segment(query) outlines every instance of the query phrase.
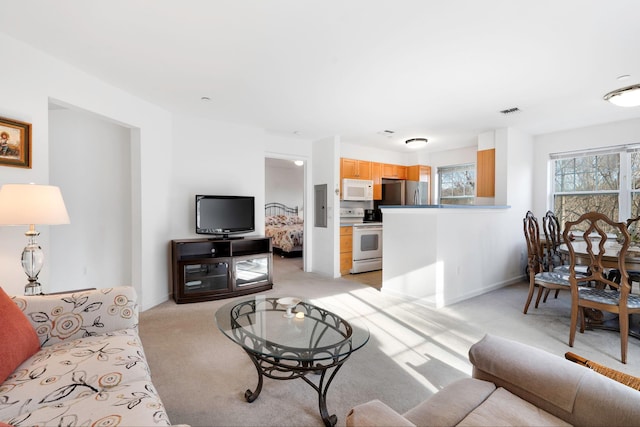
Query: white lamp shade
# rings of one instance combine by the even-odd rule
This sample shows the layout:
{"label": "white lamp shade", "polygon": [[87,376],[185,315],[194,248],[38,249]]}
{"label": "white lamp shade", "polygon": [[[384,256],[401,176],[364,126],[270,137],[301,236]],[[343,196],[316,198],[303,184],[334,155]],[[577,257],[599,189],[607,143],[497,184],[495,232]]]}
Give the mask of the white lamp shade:
{"label": "white lamp shade", "polygon": [[28,184],[4,184],[0,190],[0,225],[23,225],[40,224],[44,225],[65,224],[71,223],[59,188],[55,186]]}

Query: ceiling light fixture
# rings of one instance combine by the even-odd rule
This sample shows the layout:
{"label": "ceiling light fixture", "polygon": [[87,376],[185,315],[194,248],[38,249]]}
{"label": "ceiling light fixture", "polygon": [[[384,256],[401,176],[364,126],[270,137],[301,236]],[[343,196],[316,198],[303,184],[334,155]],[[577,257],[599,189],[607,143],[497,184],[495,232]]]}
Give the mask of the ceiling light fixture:
{"label": "ceiling light fixture", "polygon": [[295,160],[294,163],[297,166],[301,166],[305,163],[301,160]]}
{"label": "ceiling light fixture", "polygon": [[422,142],[427,143],[428,141],[428,139],[426,138],[410,138],[412,139],[408,139],[404,142],[407,144],[418,142]]}
{"label": "ceiling light fixture", "polygon": [[640,106],[640,84],[636,84],[629,86],[625,87],[612,91],[608,93],[604,96],[604,100],[608,101],[615,105],[625,107],[631,107]]}

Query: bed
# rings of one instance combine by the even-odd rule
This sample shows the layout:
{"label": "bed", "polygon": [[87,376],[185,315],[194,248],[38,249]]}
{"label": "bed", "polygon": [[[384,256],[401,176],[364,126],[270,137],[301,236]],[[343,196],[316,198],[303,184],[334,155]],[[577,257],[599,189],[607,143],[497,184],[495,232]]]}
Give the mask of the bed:
{"label": "bed", "polygon": [[303,245],[303,219],[298,216],[298,207],[289,207],[281,203],[267,203],[265,206],[265,237],[272,237],[272,243],[274,252],[286,256],[301,256]]}

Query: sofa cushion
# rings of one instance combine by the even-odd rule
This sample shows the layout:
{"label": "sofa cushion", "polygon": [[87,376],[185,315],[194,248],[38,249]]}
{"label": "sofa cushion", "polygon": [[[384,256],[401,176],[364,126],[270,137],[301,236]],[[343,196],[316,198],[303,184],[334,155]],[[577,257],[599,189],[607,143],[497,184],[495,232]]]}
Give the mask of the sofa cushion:
{"label": "sofa cushion", "polygon": [[572,412],[579,387],[585,373],[584,369],[576,364],[569,363],[563,358],[531,346],[492,335],[488,335],[470,348],[469,359],[474,366],[473,377],[493,382],[499,387],[504,387],[520,397],[531,402],[549,412],[564,419]]}
{"label": "sofa cushion", "polygon": [[40,349],[40,343],[33,327],[22,311],[18,308],[11,298],[0,287],[0,383],[4,382],[7,377],[21,364]]}
{"label": "sofa cushion", "polygon": [[137,327],[138,319],[138,309],[135,288],[128,286],[84,291],[60,295],[56,294],[40,296],[17,296],[13,297],[15,303],[24,313],[32,324],[39,338],[41,345],[45,346],[112,331]]}
{"label": "sofa cushion", "polygon": [[91,394],[99,401],[106,392],[118,390],[132,382],[150,380],[149,370],[137,332],[131,328],[102,335],[88,337],[45,347],[21,364],[0,387],[0,421],[31,412],[42,406],[56,406]]}
{"label": "sofa cushion", "polygon": [[503,388],[498,388],[483,402],[475,409],[466,416],[458,425],[463,426],[568,426],[571,425],[511,393]]}
{"label": "sofa cushion", "polygon": [[416,425],[425,426],[454,426],[460,422],[472,411],[481,404],[493,393],[496,388],[494,384],[490,382],[469,378],[465,378],[456,381],[450,384],[415,407],[404,414],[404,417]]}
{"label": "sofa cushion", "polygon": [[415,425],[411,422],[382,402],[376,399],[356,406],[349,411],[346,418],[346,427],[357,426],[369,426],[376,425],[383,426],[406,427],[415,427]]}
{"label": "sofa cushion", "polygon": [[6,420],[11,425],[16,427],[49,425],[54,426],[157,426],[170,424],[162,403],[152,383],[146,380],[118,384],[110,389],[105,389],[99,393],[83,393],[72,399],[59,403],[42,405],[30,412],[24,412],[17,416]]}

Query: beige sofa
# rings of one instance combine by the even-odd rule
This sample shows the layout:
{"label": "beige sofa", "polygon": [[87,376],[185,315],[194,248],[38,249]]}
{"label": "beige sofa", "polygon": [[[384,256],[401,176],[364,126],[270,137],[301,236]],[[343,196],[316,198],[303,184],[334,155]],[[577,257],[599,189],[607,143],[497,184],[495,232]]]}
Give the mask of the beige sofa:
{"label": "beige sofa", "polygon": [[[38,296],[16,296],[11,299],[19,309],[10,319],[4,319],[2,340],[9,341],[6,325],[14,321],[23,322],[19,334],[15,334],[17,344],[24,336],[34,333],[20,315],[24,314],[35,331],[35,348],[36,352],[21,363],[0,385],[0,426],[3,422],[14,426],[87,425],[157,426],[170,424],[160,398],[152,384],[149,368],[137,330],[138,310],[135,290],[131,287],[117,287],[60,295]],[[4,313],[15,310],[6,294],[2,292]],[[8,361],[14,356],[9,351],[2,356]]]}
{"label": "beige sofa", "polygon": [[640,425],[640,392],[619,383],[589,369],[539,349],[495,336],[488,335],[470,348],[469,358],[473,366],[473,377],[460,380],[449,385],[414,408],[401,415],[377,399],[354,407],[347,416],[346,423],[347,427],[368,426],[447,426],[530,425],[633,426]]}

